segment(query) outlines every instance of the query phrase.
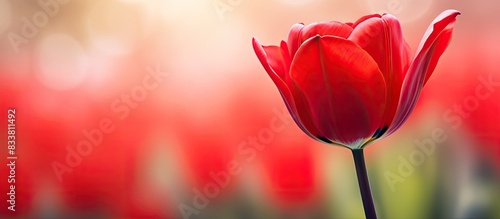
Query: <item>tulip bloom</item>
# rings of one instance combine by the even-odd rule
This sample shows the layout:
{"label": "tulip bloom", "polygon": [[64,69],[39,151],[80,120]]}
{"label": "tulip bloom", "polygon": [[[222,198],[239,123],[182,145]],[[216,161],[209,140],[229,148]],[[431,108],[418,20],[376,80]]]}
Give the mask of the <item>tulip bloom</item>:
{"label": "tulip bloom", "polygon": [[447,10],[440,14],[427,29],[414,57],[412,57],[409,47],[403,38],[400,23],[395,17],[389,14],[380,15],[376,14],[365,16],[353,23],[342,23],[337,21],[314,23],[309,25],[299,24],[293,25],[286,41],[282,41],[280,46],[262,46],[255,37],[253,41],[253,47],[262,65],[278,88],[295,122],[310,137],[321,142],[346,147],[352,150],[366,216],[368,218],[376,218],[375,208],[373,202],[364,161],[363,148],[372,143],[393,133],[405,122],[416,105],[420,92],[434,70],[440,57],[450,42],[455,21],[460,12],[453,10]]}
{"label": "tulip bloom", "polygon": [[454,23],[459,12],[454,10],[447,10],[438,16],[428,28],[413,59],[409,47],[403,38],[400,23],[395,17],[389,14],[380,15],[376,14],[364,16],[354,23],[342,23],[337,21],[314,23],[309,25],[297,24],[293,25],[288,35],[287,41],[282,41],[280,46],[262,46],[256,38],[253,39],[253,47],[261,63],[278,88],[292,116],[299,127],[312,138],[322,142],[347,147],[353,149],[360,149],[375,141],[391,134],[404,123],[415,106],[421,90],[431,75],[440,57],[450,42]]}

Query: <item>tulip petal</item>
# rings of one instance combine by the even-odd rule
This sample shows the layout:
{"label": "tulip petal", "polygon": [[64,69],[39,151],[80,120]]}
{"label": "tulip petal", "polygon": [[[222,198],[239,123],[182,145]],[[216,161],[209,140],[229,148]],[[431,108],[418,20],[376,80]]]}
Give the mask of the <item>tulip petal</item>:
{"label": "tulip petal", "polygon": [[[319,140],[317,137],[317,129],[308,120],[309,116],[303,112],[300,115],[297,109],[294,98],[287,85],[284,78],[282,78],[275,72],[274,68],[270,64],[269,58],[267,52],[270,51],[272,55],[276,55],[277,51],[275,50],[279,49],[279,51],[286,51],[286,42],[284,45],[282,41],[282,47],[266,47],[262,46],[256,38],[253,38],[252,41],[254,50],[262,65],[277,87],[292,117],[302,131],[314,139]],[[282,55],[286,57],[288,54]],[[304,122],[301,121],[304,120]]]}
{"label": "tulip petal", "polygon": [[407,119],[415,106],[421,91],[425,83],[432,73],[440,57],[450,42],[455,21],[460,12],[453,10],[447,10],[439,15],[432,23],[427,30],[422,41],[419,46],[416,56],[408,70],[403,83],[401,92],[401,96],[398,109],[396,113],[395,118],[387,134],[388,135],[392,133],[400,127]]}
{"label": "tulip petal", "polygon": [[391,69],[389,71],[385,76],[386,82],[388,85],[388,103],[385,114],[385,120],[384,125],[387,127],[392,124],[398,108],[402,85],[407,71],[411,63],[412,54],[409,46],[404,39],[400,23],[395,16],[387,14],[382,16],[382,18],[388,27],[391,57],[390,62]]}
{"label": "tulip petal", "polygon": [[361,23],[371,18],[381,18],[381,15],[377,14],[369,14],[371,15],[366,15],[358,19],[357,21],[353,23],[352,27],[355,28]]}
{"label": "tulip petal", "polygon": [[285,70],[283,60],[282,51],[280,47],[276,46],[263,46],[259,43],[257,39],[254,38],[253,41],[254,50],[261,63],[264,65],[264,63],[268,64],[269,65],[269,69],[265,69],[271,77],[276,76],[277,76],[283,80],[285,77]]}
{"label": "tulip petal", "polygon": [[[429,63],[428,68],[425,74],[424,86],[428,80],[431,76],[434,71],[441,56],[449,45],[451,41],[454,25],[456,21],[456,16],[460,15],[460,12],[451,10],[449,10],[448,13],[444,12],[436,19],[437,21],[440,17],[444,18],[441,21],[444,28],[438,36],[434,35],[437,38],[434,43],[430,43],[430,39],[433,37],[429,32],[428,34],[429,30],[426,31],[426,36],[429,34],[429,37],[423,38],[426,39],[424,44],[422,41],[420,46],[419,44],[419,49],[422,47],[422,50],[417,50],[417,54],[422,53],[425,48],[430,48],[432,54],[428,58]],[[436,23],[434,30],[436,30]],[[425,58],[421,60],[426,60]],[[434,31],[431,32],[434,33]]]}
{"label": "tulip petal", "polygon": [[300,40],[300,44],[301,44],[310,38],[316,36],[316,35],[325,36],[335,36],[343,38],[348,38],[352,31],[352,27],[346,24],[339,22],[335,21],[331,21],[329,22],[321,22],[313,23],[304,27],[301,32]]}
{"label": "tulip petal", "polygon": [[404,77],[410,62],[410,50],[402,35],[401,27],[397,19],[391,15],[378,16],[373,15],[371,16],[366,16],[358,21],[358,23],[349,37],[349,39],[357,44],[370,54],[377,63],[385,79],[387,92],[387,106],[385,112],[384,121],[380,128],[391,124],[397,109],[401,87]]}
{"label": "tulip petal", "polygon": [[292,63],[290,75],[296,86],[291,92],[303,92],[305,98],[301,104],[309,107],[312,113],[312,119],[322,136],[350,147],[360,147],[363,141],[372,136],[380,124],[385,106],[386,92],[384,79],[376,63],[368,53],[351,41],[339,37],[329,36],[317,36],[306,41],[299,49]]}
{"label": "tulip petal", "polygon": [[389,41],[391,45],[391,51],[392,57],[391,57],[394,74],[393,77],[397,78],[394,82],[395,84],[399,84],[398,92],[397,96],[399,97],[401,86],[407,71],[411,63],[412,56],[411,49],[405,40],[403,36],[402,29],[400,24],[396,17],[390,14],[386,14],[381,17],[388,26],[389,36]]}
{"label": "tulip petal", "polygon": [[373,17],[368,19],[357,25],[351,34],[348,39],[354,42],[370,54],[373,59],[377,62],[379,68],[384,75],[386,81],[390,75],[392,68],[391,64],[392,60],[392,54],[390,38],[388,28],[385,22],[381,18]]}
{"label": "tulip petal", "polygon": [[304,27],[304,24],[300,23],[296,24],[294,24],[291,28],[289,32],[287,42],[288,46],[288,50],[290,53],[290,57],[293,58],[300,45],[299,39],[300,37],[300,33]]}

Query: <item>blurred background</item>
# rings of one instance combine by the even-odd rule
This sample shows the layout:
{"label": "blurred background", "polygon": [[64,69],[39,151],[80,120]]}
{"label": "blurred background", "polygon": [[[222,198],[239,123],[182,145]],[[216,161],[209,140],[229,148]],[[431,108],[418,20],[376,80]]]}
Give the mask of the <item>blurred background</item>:
{"label": "blurred background", "polygon": [[[500,218],[500,115],[500,77],[498,61],[500,54],[500,21],[498,17],[500,2],[489,0],[468,1],[404,0],[275,0],[261,1],[239,0],[127,0],[118,1],[76,0],[51,0],[29,1],[0,0],[0,136],[1,142],[0,195],[0,218],[126,218],[295,219],[364,218],[351,151],[315,142],[302,133],[288,115],[278,91],[258,61],[251,46],[251,37],[256,36],[264,45],[277,44],[286,37],[292,23],[336,20],[348,22],[370,13],[392,13],[400,19],[406,39],[414,52],[430,22],[445,9],[460,10],[452,42],[423,92],[416,109],[408,121],[399,131],[364,150],[379,218]],[[8,210],[9,176],[7,141],[7,109],[16,109],[16,187],[15,212]]]}

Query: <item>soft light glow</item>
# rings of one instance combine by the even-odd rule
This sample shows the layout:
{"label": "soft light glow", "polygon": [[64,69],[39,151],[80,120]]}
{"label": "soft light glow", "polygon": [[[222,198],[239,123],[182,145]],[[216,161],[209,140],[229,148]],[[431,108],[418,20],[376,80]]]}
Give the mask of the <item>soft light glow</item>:
{"label": "soft light glow", "polygon": [[84,81],[87,71],[87,56],[84,50],[78,41],[67,35],[63,34],[53,34],[43,39],[38,47],[37,53],[38,65],[40,70],[35,72],[39,81],[48,88],[56,90],[68,90],[77,87]]}
{"label": "soft light glow", "polygon": [[[111,1],[103,1],[96,5],[91,11],[88,17],[88,30],[91,36],[92,43],[94,47],[107,54],[114,55],[122,55],[130,53],[134,49],[138,36],[141,31],[140,24],[141,26],[139,12],[134,5]],[[118,13],[110,13],[110,11],[115,11]]]}

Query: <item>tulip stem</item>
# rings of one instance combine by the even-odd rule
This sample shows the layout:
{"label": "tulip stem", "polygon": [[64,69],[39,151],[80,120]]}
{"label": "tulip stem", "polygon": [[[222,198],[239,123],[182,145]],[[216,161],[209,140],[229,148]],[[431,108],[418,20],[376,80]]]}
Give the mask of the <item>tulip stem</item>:
{"label": "tulip stem", "polygon": [[358,149],[356,150],[352,150],[353,157],[354,159],[358,182],[360,189],[366,218],[369,219],[375,219],[377,218],[374,204],[372,196],[366,167],[364,158],[363,149]]}

